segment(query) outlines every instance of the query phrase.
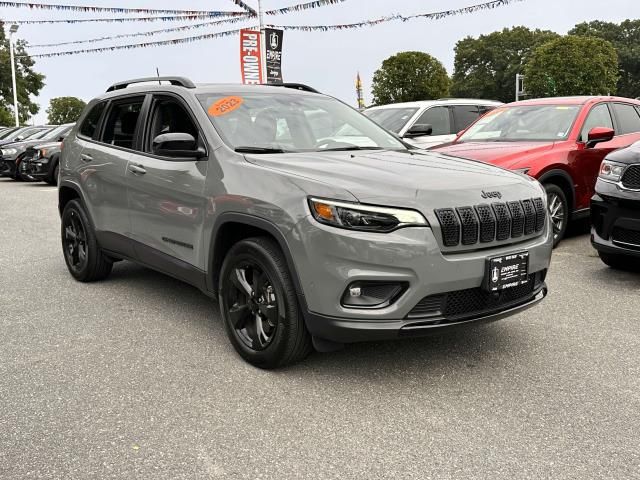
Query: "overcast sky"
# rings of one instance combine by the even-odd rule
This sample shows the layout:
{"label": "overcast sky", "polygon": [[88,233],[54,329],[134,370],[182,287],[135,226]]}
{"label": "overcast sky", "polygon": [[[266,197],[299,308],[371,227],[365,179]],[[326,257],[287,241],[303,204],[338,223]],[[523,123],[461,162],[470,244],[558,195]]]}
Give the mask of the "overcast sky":
{"label": "overcast sky", "polygon": [[[354,79],[359,70],[365,85],[365,99],[369,103],[371,80],[374,72],[385,58],[400,51],[417,50],[426,52],[441,60],[451,73],[453,67],[454,47],[457,41],[466,36],[476,36],[507,27],[522,25],[565,33],[576,23],[597,19],[618,22],[628,18],[640,18],[640,0],[526,0],[508,6],[464,16],[452,17],[436,21],[416,20],[404,23],[396,22],[350,31],[318,32],[284,32],[283,70],[285,81],[306,83],[355,105]],[[87,101],[104,91],[111,83],[124,79],[154,75],[157,66],[164,75],[184,75],[199,83],[240,82],[239,51],[239,38],[234,36],[181,45],[69,56],[37,60],[36,69],[46,75],[46,85],[38,99],[42,111],[35,118],[36,123],[46,121],[45,111],[51,98],[61,96],[77,96]],[[396,13],[407,14],[423,13],[463,7],[479,3],[484,0],[348,0],[343,3],[288,15],[267,17],[268,23],[305,25],[351,23]],[[177,22],[136,23],[111,23],[35,25],[22,25],[17,35],[33,44],[60,42],[174,27],[185,24]],[[118,7],[138,7],[213,10],[238,10],[231,0],[65,0],[58,3]],[[31,49],[29,53],[170,39],[249,26],[253,23],[230,25],[160,35],[46,49]],[[70,12],[33,11],[25,8],[0,8],[0,19],[90,18],[105,14],[81,14]],[[280,8],[305,0],[263,0],[265,9]],[[245,0],[249,5],[256,6],[258,0]]]}

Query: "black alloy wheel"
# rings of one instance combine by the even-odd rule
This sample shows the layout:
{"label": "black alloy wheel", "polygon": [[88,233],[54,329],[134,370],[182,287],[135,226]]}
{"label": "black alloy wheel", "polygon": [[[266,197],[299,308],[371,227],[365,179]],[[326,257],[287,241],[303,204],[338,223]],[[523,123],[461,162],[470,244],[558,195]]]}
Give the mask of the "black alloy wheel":
{"label": "black alloy wheel", "polygon": [[238,263],[230,272],[228,280],[230,286],[225,293],[228,312],[235,334],[247,347],[257,351],[266,349],[274,338],[278,325],[278,308],[276,296],[272,283],[261,266],[254,261],[246,260]]}
{"label": "black alloy wheel", "polygon": [[79,217],[78,211],[71,210],[65,220],[63,226],[64,231],[63,236],[63,246],[68,267],[76,272],[80,272],[85,269],[88,261],[87,252],[87,237],[86,232]]}
{"label": "black alloy wheel", "polygon": [[61,231],[61,238],[64,257],[69,271],[76,280],[83,282],[90,282],[106,278],[112,270],[113,262],[100,249],[91,223],[81,203],[77,200],[71,200],[65,207],[62,214]]}
{"label": "black alloy wheel", "polygon": [[306,357],[312,351],[312,342],[299,307],[297,294],[283,254],[278,244],[268,237],[255,237],[240,241],[231,248],[225,257],[219,276],[219,300],[220,310],[227,336],[238,353],[248,362],[260,368],[276,368],[294,363]]}

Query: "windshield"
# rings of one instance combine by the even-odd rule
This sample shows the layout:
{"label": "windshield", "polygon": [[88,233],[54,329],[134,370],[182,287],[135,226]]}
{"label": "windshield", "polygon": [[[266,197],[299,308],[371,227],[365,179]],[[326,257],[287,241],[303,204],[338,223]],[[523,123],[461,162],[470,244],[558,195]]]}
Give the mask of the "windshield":
{"label": "windshield", "polygon": [[237,151],[252,153],[303,152],[341,150],[378,149],[407,150],[405,146],[393,136],[358,112],[333,98],[313,95],[243,93],[239,96],[215,95],[200,94],[198,98],[216,129],[226,143]]}
{"label": "windshield", "polygon": [[529,106],[516,106],[499,108],[488,113],[482,117],[474,124],[459,138],[458,142],[501,141],[548,141],[565,140],[569,134],[580,108],[578,105],[533,105]]}
{"label": "windshield", "polygon": [[419,108],[381,108],[365,110],[363,113],[371,119],[386,129],[395,133],[399,133],[409,120],[414,116],[418,109]]}
{"label": "windshield", "polygon": [[38,131],[25,138],[29,140],[34,140],[41,139],[47,137],[47,139],[49,135],[53,130],[50,128]]}

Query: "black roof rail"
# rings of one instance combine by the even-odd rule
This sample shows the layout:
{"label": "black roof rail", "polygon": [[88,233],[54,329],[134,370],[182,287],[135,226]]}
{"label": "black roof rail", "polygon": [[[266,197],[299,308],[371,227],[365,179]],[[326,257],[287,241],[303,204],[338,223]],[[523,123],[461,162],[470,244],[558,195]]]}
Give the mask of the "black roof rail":
{"label": "black roof rail", "polygon": [[107,92],[115,91],[126,88],[131,85],[139,83],[156,82],[169,82],[171,85],[180,86],[187,88],[196,88],[196,85],[188,78],[177,76],[164,76],[160,77],[156,76],[157,77],[149,77],[134,79],[122,82],[115,83],[108,88]]}
{"label": "black roof rail", "polygon": [[320,93],[319,91],[314,88],[304,84],[298,83],[278,83],[276,84],[264,84],[264,85],[288,88],[303,91],[314,93]]}

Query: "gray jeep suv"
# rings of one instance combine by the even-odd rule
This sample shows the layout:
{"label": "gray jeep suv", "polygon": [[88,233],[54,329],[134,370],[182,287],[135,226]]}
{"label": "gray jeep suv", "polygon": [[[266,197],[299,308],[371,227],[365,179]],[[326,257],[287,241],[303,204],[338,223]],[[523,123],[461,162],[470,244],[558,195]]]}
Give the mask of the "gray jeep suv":
{"label": "gray jeep suv", "polygon": [[275,368],[301,359],[313,349],[329,351],[351,342],[423,335],[457,326],[503,318],[538,303],[546,294],[545,276],[550,262],[553,239],[546,212],[545,191],[536,180],[489,165],[413,149],[349,106],[300,84],[277,86],[197,85],[181,77],[127,81],[110,87],[106,94],[92,100],[64,144],[60,167],[59,200],[63,254],[69,270],[77,280],[87,282],[106,278],[116,260],[131,260],[194,285],[218,301],[229,340],[244,359],[262,368]]}

